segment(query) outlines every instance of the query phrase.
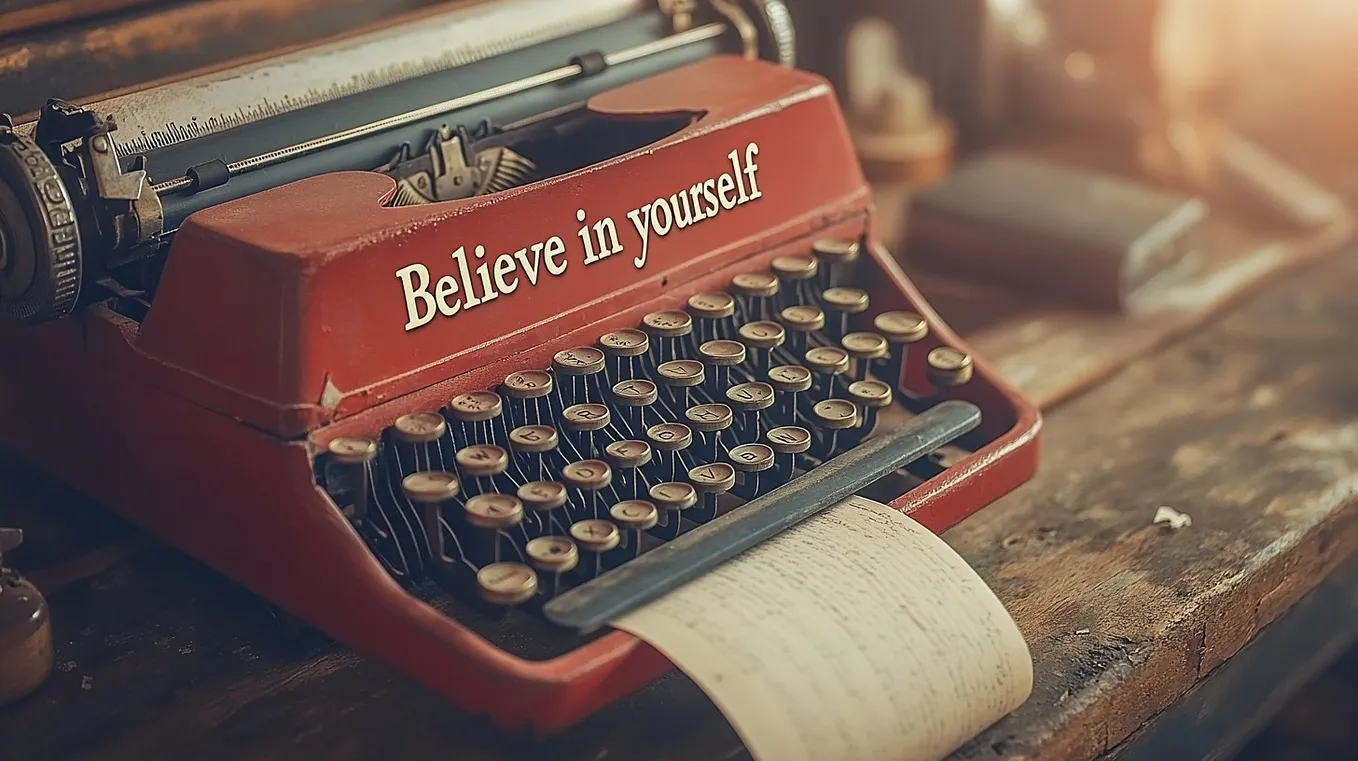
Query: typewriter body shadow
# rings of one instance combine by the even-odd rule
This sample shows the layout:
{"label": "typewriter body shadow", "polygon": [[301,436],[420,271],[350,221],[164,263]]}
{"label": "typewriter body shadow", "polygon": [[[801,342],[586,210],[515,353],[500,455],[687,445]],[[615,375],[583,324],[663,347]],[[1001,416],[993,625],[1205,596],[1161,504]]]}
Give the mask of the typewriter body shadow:
{"label": "typewriter body shadow", "polygon": [[[662,655],[606,623],[853,493],[870,493],[940,532],[1024,482],[1035,469],[1039,416],[939,321],[874,236],[874,208],[830,86],[791,66],[791,30],[781,4],[588,2],[519,1],[466,7],[329,46],[79,107],[58,101],[0,133],[0,201],[4,237],[3,444],[313,626],[503,727],[556,732],[670,669]],[[447,53],[437,67],[417,55],[419,37],[453,29],[507,41]],[[259,94],[268,79],[320,88],[266,99]],[[380,49],[387,68],[365,79],[351,72]]]}

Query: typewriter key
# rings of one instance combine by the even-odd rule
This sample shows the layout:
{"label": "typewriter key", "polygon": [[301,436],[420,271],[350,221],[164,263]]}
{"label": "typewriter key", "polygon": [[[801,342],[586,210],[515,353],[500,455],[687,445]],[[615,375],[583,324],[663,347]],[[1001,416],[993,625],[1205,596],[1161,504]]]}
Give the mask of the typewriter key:
{"label": "typewriter key", "polygon": [[888,357],[890,346],[886,338],[877,333],[867,332],[854,332],[844,336],[841,341],[841,345],[853,360],[853,370],[852,375],[855,381],[862,381],[875,374],[874,367],[876,361]]}
{"label": "typewriter key", "polygon": [[859,380],[849,385],[849,398],[861,409],[857,426],[849,437],[849,441],[846,446],[855,446],[872,433],[876,426],[878,411],[892,405],[894,396],[890,386],[882,381],[874,380]]}
{"label": "typewriter key", "polygon": [[789,347],[793,352],[795,356],[801,356],[810,347],[809,335],[823,329],[825,325],[825,315],[820,307],[808,304],[802,304],[785,308],[780,312],[779,319],[787,330]]}
{"label": "typewriter key", "polygon": [[476,495],[464,503],[463,518],[468,525],[483,532],[474,540],[477,565],[500,562],[503,542],[509,542],[513,546],[512,539],[503,532],[522,525],[525,515],[523,503],[514,496],[496,493]]}
{"label": "typewriter key", "polygon": [[713,340],[703,343],[699,348],[699,354],[704,365],[712,369],[708,376],[707,385],[709,397],[719,397],[731,384],[731,368],[743,363],[746,358],[746,348],[741,342],[729,340]]}
{"label": "typewriter key", "polygon": [[558,519],[553,513],[566,505],[569,497],[566,487],[562,484],[551,481],[532,481],[524,484],[517,489],[516,495],[527,510],[535,515],[539,530],[548,535],[553,535],[563,531],[564,522]]}
{"label": "typewriter key", "polygon": [[733,492],[745,500],[751,500],[763,493],[773,481],[765,482],[763,475],[775,466],[775,451],[765,444],[754,443],[737,446],[728,452],[728,460],[737,474],[736,483],[732,488]]}
{"label": "typewriter key", "polygon": [[782,426],[769,431],[765,439],[769,446],[775,452],[774,483],[784,483],[792,477],[796,468],[797,457],[809,451],[812,443],[812,434],[807,429],[795,426]]}
{"label": "typewriter key", "polygon": [[690,519],[702,523],[709,522],[716,517],[721,495],[729,493],[736,483],[736,471],[730,464],[723,462],[712,462],[689,469],[688,480],[701,498],[701,504],[687,514]]}
{"label": "typewriter key", "polygon": [[397,418],[393,426],[398,439],[408,444],[425,444],[438,441],[447,430],[446,422],[442,416],[436,413],[414,413]]}
{"label": "typewriter key", "polygon": [[649,408],[656,404],[659,398],[659,392],[655,383],[645,379],[633,379],[623,381],[615,385],[612,390],[614,404],[621,408],[622,427],[626,435],[636,437],[644,434],[645,429],[649,426],[648,420],[650,416],[647,412]]}
{"label": "typewriter key", "polygon": [[569,436],[575,453],[583,459],[593,459],[602,447],[598,434],[611,424],[611,413],[608,407],[602,404],[578,404],[565,409],[562,414],[562,426]]}
{"label": "typewriter key", "polygon": [[734,421],[734,416],[731,408],[724,404],[704,404],[687,409],[685,414],[690,428],[698,433],[699,443],[696,448],[698,457],[701,461],[714,462],[719,461],[722,449],[722,432],[728,430]]}
{"label": "typewriter key", "polygon": [[592,578],[599,575],[603,569],[603,555],[617,547],[621,541],[621,535],[617,526],[606,520],[592,519],[578,522],[571,526],[570,535],[586,558],[582,568],[588,578]]}
{"label": "typewriter key", "polygon": [[838,377],[847,373],[850,359],[848,353],[841,349],[827,346],[813,348],[806,352],[805,359],[806,367],[817,376],[813,382],[813,398],[832,398],[836,396]]}
{"label": "typewriter key", "polygon": [[332,497],[338,494],[351,494],[352,503],[343,509],[346,515],[356,522],[361,522],[366,516],[368,504],[370,479],[369,472],[369,464],[378,456],[378,443],[370,439],[351,437],[342,437],[333,440],[327,445],[327,450],[338,467],[339,475],[344,482],[340,488],[332,488]]}
{"label": "typewriter key", "polygon": [[417,509],[421,516],[430,559],[441,566],[451,565],[456,559],[447,556],[442,516],[444,505],[457,497],[460,491],[458,479],[455,474],[442,471],[430,471],[412,474],[402,480],[402,493]]}
{"label": "typewriter key", "polygon": [[889,357],[883,378],[895,388],[900,388],[907,366],[910,345],[921,341],[929,335],[928,323],[919,315],[911,312],[896,311],[879,314],[874,320],[874,327],[877,332],[886,338],[890,345]]}
{"label": "typewriter key", "polygon": [[679,454],[693,444],[693,431],[686,425],[679,423],[664,423],[648,428],[646,434],[646,439],[654,450],[655,472],[661,480],[675,481],[681,471],[681,458]]}
{"label": "typewriter key", "polygon": [[613,523],[627,533],[623,542],[632,557],[641,555],[643,533],[655,527],[659,520],[659,511],[653,503],[643,500],[635,499],[617,503],[610,508],[610,517]]}
{"label": "typewriter key", "polygon": [[770,370],[768,374],[769,381],[776,393],[775,403],[777,420],[796,424],[800,414],[798,396],[811,389],[814,377],[810,370],[798,365],[783,365]]}
{"label": "typewriter key", "polygon": [[772,313],[769,302],[779,294],[779,283],[776,277],[767,273],[741,273],[732,278],[730,290],[736,295],[737,307],[735,316],[741,323],[768,319]]}
{"label": "typewriter key", "polygon": [[549,578],[550,582],[547,592],[548,596],[554,596],[559,592],[561,576],[575,569],[579,561],[579,552],[574,542],[568,538],[559,536],[543,536],[529,541],[525,547],[525,554],[530,564],[540,574]]}
{"label": "typewriter key", "polygon": [[698,504],[698,493],[690,483],[672,481],[653,485],[649,491],[650,501],[661,510],[661,520],[651,532],[658,537],[667,541],[676,538],[680,532],[683,514]]}
{"label": "typewriter key", "polygon": [[498,439],[493,424],[496,420],[503,426],[500,419],[504,409],[503,401],[499,394],[488,391],[478,391],[456,396],[448,406],[452,417],[458,424],[454,431],[454,443],[459,448],[479,444],[492,444]]}
{"label": "typewriter key", "polygon": [[510,432],[508,439],[511,448],[514,453],[514,464],[517,473],[525,479],[541,479],[545,477],[546,469],[546,461],[545,454],[555,451],[560,443],[557,431],[550,426],[536,425],[528,425],[519,427]]}
{"label": "typewriter key", "polygon": [[716,339],[720,334],[719,325],[734,314],[736,305],[735,299],[729,294],[721,292],[695,294],[687,300],[687,309],[694,318],[695,334],[700,343]]}
{"label": "typewriter key", "polygon": [[968,383],[973,376],[973,363],[970,355],[954,348],[945,346],[933,349],[927,357],[928,367],[927,376],[930,383],[941,393]]}
{"label": "typewriter key", "polygon": [[829,399],[818,403],[813,408],[813,420],[822,435],[818,436],[812,451],[814,455],[822,459],[829,459],[842,451],[841,432],[854,427],[858,424],[858,409],[851,401],[838,399]]}
{"label": "typewriter key", "polygon": [[597,519],[602,512],[600,491],[607,489],[612,483],[612,471],[607,463],[599,460],[586,460],[569,463],[561,469],[562,482],[571,489],[575,490],[573,501],[576,510],[573,518]]}
{"label": "typewriter key", "polygon": [[534,598],[538,591],[538,582],[536,574],[532,568],[524,564],[513,562],[502,562],[486,566],[478,571],[476,578],[482,600],[493,605],[507,608],[517,606]]}
{"label": "typewriter key", "polygon": [[682,410],[689,406],[692,388],[703,384],[706,377],[704,366],[701,362],[694,360],[673,360],[661,364],[657,369],[661,384],[666,390],[666,398],[673,409]]}
{"label": "typewriter key", "polygon": [[509,462],[509,454],[502,448],[495,445],[474,445],[457,451],[455,458],[459,474],[467,478],[462,485],[468,497],[495,491],[494,478],[506,473]]}
{"label": "typewriter key", "polygon": [[511,400],[509,407],[510,426],[535,425],[550,420],[550,410],[546,400],[554,394],[554,385],[552,376],[544,371],[520,371],[507,376],[502,385],[503,394]]}
{"label": "typewriter key", "polygon": [[609,365],[607,373],[609,380],[615,383],[638,377],[643,371],[642,357],[650,351],[650,339],[644,331],[633,329],[625,329],[607,333],[600,337],[598,344],[600,348],[609,358]]}
{"label": "typewriter key", "polygon": [[739,384],[729,389],[726,395],[728,402],[739,415],[737,438],[740,443],[751,443],[759,440],[763,433],[764,424],[762,418],[762,412],[770,408],[775,403],[775,391],[771,385],[757,382]]}
{"label": "typewriter key", "polygon": [[552,369],[558,376],[557,390],[561,409],[576,404],[604,401],[598,379],[604,370],[606,357],[602,351],[591,347],[577,347],[556,353],[553,358]]}
{"label": "typewriter key", "polygon": [[650,463],[653,455],[651,446],[644,441],[632,440],[610,442],[605,449],[605,457],[614,470],[617,493],[625,499],[641,499],[644,487],[641,469]]}
{"label": "typewriter key", "polygon": [[841,339],[848,331],[848,323],[850,315],[864,313],[870,305],[869,295],[864,291],[856,288],[834,287],[824,291],[820,297],[828,314],[827,323],[831,337],[836,340]]}
{"label": "typewriter key", "polygon": [[786,330],[776,322],[766,321],[744,323],[738,330],[739,339],[747,346],[748,362],[756,374],[761,374],[771,367],[774,350],[782,346],[786,339]]}
{"label": "typewriter key", "polygon": [[680,311],[663,311],[646,314],[643,318],[642,328],[654,339],[658,349],[656,361],[664,363],[679,358],[681,354],[679,347],[682,339],[693,332],[693,319],[688,313]]}
{"label": "typewriter key", "polygon": [[821,240],[815,242],[812,247],[812,253],[821,264],[822,282],[827,286],[836,286],[842,278],[847,265],[851,264],[859,258],[862,248],[857,240]]}

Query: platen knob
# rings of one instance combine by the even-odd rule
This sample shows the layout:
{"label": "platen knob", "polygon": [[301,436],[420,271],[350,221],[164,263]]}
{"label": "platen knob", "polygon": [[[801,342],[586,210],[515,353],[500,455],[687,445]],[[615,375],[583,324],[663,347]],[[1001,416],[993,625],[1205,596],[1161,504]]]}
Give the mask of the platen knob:
{"label": "platen knob", "polygon": [[0,121],[0,310],[9,317],[27,324],[36,324],[56,319],[73,311],[80,293],[83,264],[81,240],[72,198],[51,160],[33,141],[12,131],[5,121]]}

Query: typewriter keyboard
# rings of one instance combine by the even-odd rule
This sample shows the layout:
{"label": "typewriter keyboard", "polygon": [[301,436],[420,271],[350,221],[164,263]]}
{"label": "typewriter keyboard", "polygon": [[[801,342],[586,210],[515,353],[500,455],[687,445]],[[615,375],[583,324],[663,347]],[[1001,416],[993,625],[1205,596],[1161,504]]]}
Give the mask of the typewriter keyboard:
{"label": "typewriter keyboard", "polygon": [[[411,589],[429,581],[493,620],[513,609],[537,615],[548,601],[726,514],[855,449],[879,431],[926,411],[972,379],[971,357],[949,346],[914,350],[928,335],[927,322],[916,313],[874,310],[868,292],[843,284],[860,247],[855,243],[822,242],[809,255],[777,257],[767,271],[736,274],[724,291],[694,294],[683,310],[651,312],[634,327],[606,332],[593,344],[557,351],[549,368],[526,368],[508,375],[495,389],[469,391],[450,400],[444,408],[400,416],[376,438],[339,438],[331,441],[317,471],[321,482],[392,576]],[[941,471],[960,451],[939,440],[906,470],[891,475],[895,496]],[[933,393],[908,395],[897,386],[906,366],[922,362]]]}

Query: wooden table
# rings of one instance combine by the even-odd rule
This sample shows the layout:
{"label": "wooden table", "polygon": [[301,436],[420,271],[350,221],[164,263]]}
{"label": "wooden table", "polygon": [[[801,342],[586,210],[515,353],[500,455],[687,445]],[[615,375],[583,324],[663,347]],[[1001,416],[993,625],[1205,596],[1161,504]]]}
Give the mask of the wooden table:
{"label": "wooden table", "polygon": [[[1048,415],[1041,475],[1019,492],[966,521],[945,537],[985,576],[1012,611],[1030,643],[1038,674],[1033,696],[1021,709],[959,752],[960,759],[1154,758],[1165,747],[1228,745],[1358,636],[1358,512],[1358,370],[1352,326],[1358,325],[1358,260],[1349,257],[1288,278],[1177,346],[1132,364],[1110,381]],[[59,669],[41,694],[0,714],[7,761],[181,758],[259,761],[391,759],[687,760],[745,758],[731,729],[691,682],[675,675],[548,744],[496,734],[384,668],[327,645],[302,653],[296,640],[283,639],[268,607],[174,551],[138,538],[104,513],[16,464],[0,467],[0,523],[34,526],[23,563],[53,594]],[[1194,525],[1177,531],[1151,524],[1161,504],[1190,514]],[[97,550],[110,537],[121,537],[111,549]]]}

